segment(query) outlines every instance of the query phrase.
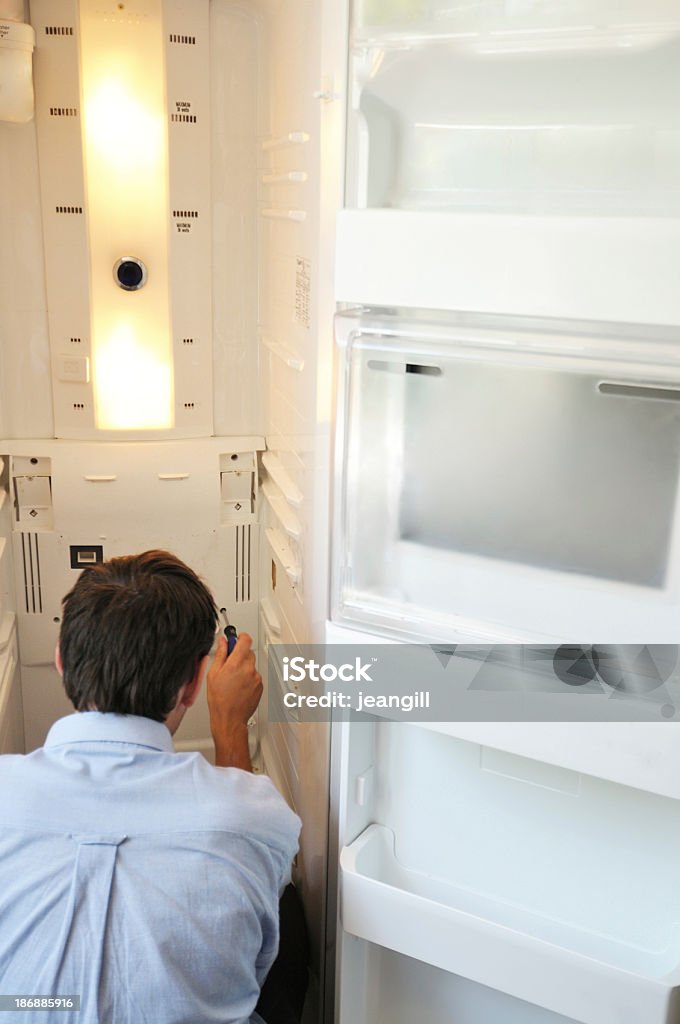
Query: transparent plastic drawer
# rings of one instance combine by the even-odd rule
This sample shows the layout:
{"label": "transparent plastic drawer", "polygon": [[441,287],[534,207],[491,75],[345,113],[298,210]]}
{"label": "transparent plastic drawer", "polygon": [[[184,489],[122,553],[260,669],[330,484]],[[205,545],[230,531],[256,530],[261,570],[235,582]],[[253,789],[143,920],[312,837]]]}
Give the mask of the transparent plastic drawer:
{"label": "transparent plastic drawer", "polygon": [[680,7],[672,0],[496,0],[447,3],[440,0],[362,0],[354,5],[348,176],[349,204],[362,208],[480,210],[495,212],[660,216],[680,213],[680,110],[676,99],[680,82]]}
{"label": "transparent plastic drawer", "polygon": [[334,609],[337,619],[414,635],[449,638],[456,635],[612,642],[676,642],[678,617],[677,488],[680,453],[680,352],[670,331],[641,333],[630,329],[605,329],[560,325],[430,315],[414,323],[399,315],[368,312],[338,316],[337,329],[342,367],[338,427]]}

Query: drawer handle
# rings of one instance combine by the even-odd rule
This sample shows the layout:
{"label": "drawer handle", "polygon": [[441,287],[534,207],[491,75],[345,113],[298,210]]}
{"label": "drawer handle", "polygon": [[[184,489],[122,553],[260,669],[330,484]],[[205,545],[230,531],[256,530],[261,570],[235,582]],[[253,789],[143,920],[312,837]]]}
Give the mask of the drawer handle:
{"label": "drawer handle", "polygon": [[654,385],[634,384],[611,382],[602,382],[597,386],[600,394],[631,398],[640,398],[649,400],[680,401],[680,388],[672,387],[663,387]]}

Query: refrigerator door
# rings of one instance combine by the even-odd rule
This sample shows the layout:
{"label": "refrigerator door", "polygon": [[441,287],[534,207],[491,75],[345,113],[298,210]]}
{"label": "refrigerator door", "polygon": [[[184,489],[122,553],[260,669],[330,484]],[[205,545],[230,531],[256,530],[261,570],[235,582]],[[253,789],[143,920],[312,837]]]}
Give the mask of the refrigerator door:
{"label": "refrigerator door", "polygon": [[[347,627],[367,638],[462,641],[676,644],[680,608],[678,479],[680,455],[680,296],[676,271],[680,231],[680,109],[677,104],[680,9],[670,0],[353,0],[345,208],[339,216],[336,271],[337,402],[331,636]],[[671,722],[649,724],[649,730],[513,723],[348,723],[333,729],[333,790],[339,854],[338,1024],[455,1020],[457,1024],[677,1024],[680,1019],[680,905],[669,895],[678,815]]]}

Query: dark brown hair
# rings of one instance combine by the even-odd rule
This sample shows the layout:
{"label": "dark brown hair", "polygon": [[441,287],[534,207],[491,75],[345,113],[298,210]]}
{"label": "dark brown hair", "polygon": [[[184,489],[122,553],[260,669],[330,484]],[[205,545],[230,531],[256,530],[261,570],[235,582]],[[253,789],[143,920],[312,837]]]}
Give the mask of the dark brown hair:
{"label": "dark brown hair", "polygon": [[63,600],[63,616],[59,639],[65,691],[76,709],[136,715],[162,721],[172,710],[181,687],[192,679],[200,659],[208,653],[214,640],[217,610],[210,591],[193,571],[173,555],[165,551],[153,550],[137,555],[113,558],[84,570]]}

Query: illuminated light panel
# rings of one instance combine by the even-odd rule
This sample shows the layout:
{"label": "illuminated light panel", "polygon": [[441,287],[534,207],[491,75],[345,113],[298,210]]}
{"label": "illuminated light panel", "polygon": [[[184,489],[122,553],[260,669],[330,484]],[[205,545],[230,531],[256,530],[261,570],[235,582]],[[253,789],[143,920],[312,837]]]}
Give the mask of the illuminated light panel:
{"label": "illuminated light panel", "polygon": [[97,357],[98,375],[97,398],[98,420],[110,429],[156,429],[160,426],[172,426],[169,419],[168,396],[172,396],[172,368],[168,361],[157,356],[156,351],[163,346],[163,339],[157,344],[147,335],[141,341],[133,325],[119,324],[99,343]]}
{"label": "illuminated light panel", "polygon": [[[117,3],[99,0],[80,0],[81,85],[83,120],[83,146],[90,256],[92,351],[95,421],[98,429],[127,431],[168,429],[174,426],[174,396],[169,285],[168,227],[169,185],[162,0],[131,0],[122,13]],[[139,291],[127,292],[119,288],[113,279],[113,265],[123,256],[139,257],[148,267],[148,281]]]}

